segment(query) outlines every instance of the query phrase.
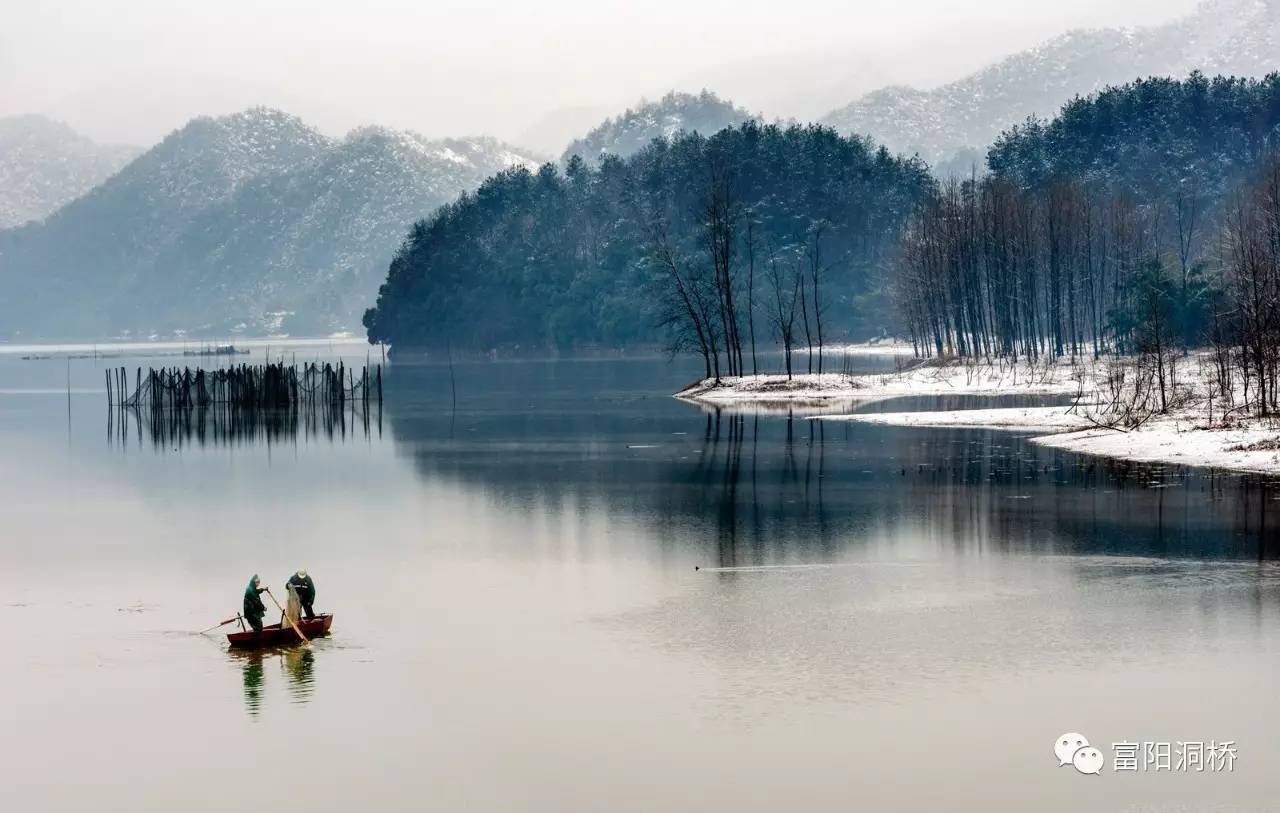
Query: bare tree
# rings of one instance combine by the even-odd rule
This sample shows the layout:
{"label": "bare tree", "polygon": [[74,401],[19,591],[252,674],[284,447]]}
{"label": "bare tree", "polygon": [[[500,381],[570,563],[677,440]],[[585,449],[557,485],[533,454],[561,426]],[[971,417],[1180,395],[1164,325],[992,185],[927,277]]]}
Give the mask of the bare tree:
{"label": "bare tree", "polygon": [[754,286],[757,240],[755,230],[755,218],[748,218],[747,222],[745,246],[748,260],[747,304],[747,314],[753,371],[753,376],[758,376],[758,363],[755,332],[754,328],[755,314]]}
{"label": "bare tree", "polygon": [[713,271],[719,301],[718,305],[729,375],[742,375],[742,346],[738,314],[734,299],[735,277],[733,254],[735,235],[739,213],[734,200],[732,172],[717,155],[708,160],[708,183],[702,210],[707,248]]}
{"label": "bare tree", "polygon": [[1176,308],[1175,287],[1159,259],[1152,259],[1146,265],[1138,279],[1134,302],[1138,310],[1137,324],[1134,331],[1134,345],[1143,368],[1153,371],[1159,395],[1159,413],[1168,412],[1170,394],[1176,385],[1174,345],[1177,340],[1174,329],[1174,315]]}
{"label": "bare tree", "polygon": [[794,343],[794,335],[797,301],[802,298],[801,290],[802,276],[798,273],[787,273],[770,244],[769,251],[768,275],[773,295],[773,307],[770,313],[770,321],[777,337],[782,342],[785,367],[788,380],[793,378],[792,358]]}
{"label": "bare tree", "polygon": [[1177,241],[1177,253],[1180,270],[1180,288],[1179,307],[1182,323],[1182,346],[1184,353],[1194,341],[1194,326],[1190,317],[1191,307],[1191,277],[1201,218],[1201,201],[1195,181],[1191,178],[1185,178],[1178,181],[1174,199],[1174,217]]}
{"label": "bare tree", "polygon": [[[823,345],[822,322],[823,305],[820,297],[822,276],[824,268],[822,260],[822,240],[827,224],[824,218],[813,223],[806,241],[809,281],[812,293],[814,322],[818,349],[818,360],[817,371],[820,376],[823,371]],[[812,372],[812,345],[810,351],[810,372]],[[806,337],[808,332],[806,314]]]}
{"label": "bare tree", "polygon": [[808,359],[807,371],[810,375],[814,372],[813,354],[813,343],[810,326],[809,312],[807,303],[808,299],[807,290],[807,277],[798,271],[796,275],[798,289],[799,301]]}
{"label": "bare tree", "polygon": [[672,241],[666,217],[660,212],[649,212],[643,221],[647,224],[650,260],[655,264],[666,283],[663,287],[665,306],[659,321],[672,329],[673,341],[670,350],[696,349],[703,357],[705,378],[713,378],[718,383],[721,379],[717,330],[713,320],[712,307],[705,282],[682,258]]}

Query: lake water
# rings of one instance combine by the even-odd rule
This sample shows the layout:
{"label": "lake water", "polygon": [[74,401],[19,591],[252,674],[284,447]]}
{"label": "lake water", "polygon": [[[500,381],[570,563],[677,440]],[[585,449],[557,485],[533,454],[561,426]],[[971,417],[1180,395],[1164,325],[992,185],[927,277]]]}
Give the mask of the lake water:
{"label": "lake water", "polygon": [[[1015,433],[907,429],[810,421],[773,410],[715,414],[670,398],[698,366],[657,360],[459,363],[454,409],[447,366],[391,363],[383,411],[330,426],[259,429],[232,434],[121,422],[106,407],[103,368],[200,361],[177,358],[30,358],[0,352],[0,788],[5,810],[215,810],[256,805],[312,810],[643,811],[907,810],[1276,810],[1280,756],[1280,515],[1270,483],[1233,475],[1114,464],[1033,447]],[[194,633],[236,612],[251,573],[277,589],[300,566],[316,578],[319,609],[337,614],[332,636],[311,648],[238,656],[219,633]],[[1113,770],[1114,742],[1202,743],[1234,742],[1233,771]],[[1100,777],[1057,766],[1052,743],[1065,731],[1084,733],[1107,757]],[[270,349],[294,357],[365,361],[367,347],[323,342]],[[862,367],[887,369],[892,360],[867,358]]]}

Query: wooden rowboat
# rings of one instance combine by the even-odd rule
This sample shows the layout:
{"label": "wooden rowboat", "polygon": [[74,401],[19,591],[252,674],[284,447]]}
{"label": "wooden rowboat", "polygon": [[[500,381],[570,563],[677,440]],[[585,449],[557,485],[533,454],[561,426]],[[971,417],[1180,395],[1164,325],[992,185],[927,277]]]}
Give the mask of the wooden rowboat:
{"label": "wooden rowboat", "polygon": [[[228,633],[227,638],[232,648],[257,648],[301,643],[296,632],[287,624],[276,623],[264,626],[261,632],[251,630]],[[333,614],[321,614],[312,619],[299,619],[298,626],[303,633],[309,639],[327,634],[332,626]]]}

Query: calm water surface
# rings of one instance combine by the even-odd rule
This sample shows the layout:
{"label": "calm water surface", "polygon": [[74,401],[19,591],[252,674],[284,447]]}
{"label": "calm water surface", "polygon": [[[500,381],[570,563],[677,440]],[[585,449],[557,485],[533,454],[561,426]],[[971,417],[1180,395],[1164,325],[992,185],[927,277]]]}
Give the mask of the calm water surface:
{"label": "calm water surface", "polygon": [[[256,801],[311,810],[643,811],[904,810],[1279,810],[1280,522],[1273,486],[1253,479],[1170,468],[1123,466],[1037,448],[1012,433],[906,429],[808,421],[783,409],[713,414],[669,398],[698,368],[659,360],[458,364],[456,411],[445,366],[391,364],[384,410],[331,425],[163,426],[107,419],[103,367],[184,362],[179,358],[29,358],[0,352],[0,694],[0,770],[5,810],[220,810]],[[234,655],[221,635],[194,632],[234,613],[252,572],[277,588],[300,566],[317,579],[319,608],[337,613],[333,636],[306,650]],[[1113,772],[1111,742],[1236,741],[1233,773]],[[1101,777],[1057,767],[1051,744],[1063,731],[1082,731],[1109,759]],[[367,347],[323,342],[271,349],[305,358],[365,360]],[[981,406],[918,398],[865,409]],[[889,369],[891,359],[864,359],[865,369]]]}

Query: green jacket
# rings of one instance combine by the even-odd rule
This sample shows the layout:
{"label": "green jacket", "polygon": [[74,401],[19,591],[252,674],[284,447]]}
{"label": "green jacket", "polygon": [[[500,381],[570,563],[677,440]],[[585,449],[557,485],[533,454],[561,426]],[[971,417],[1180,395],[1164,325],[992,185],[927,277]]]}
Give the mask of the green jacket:
{"label": "green jacket", "polygon": [[259,582],[259,576],[255,573],[245,589],[243,601],[243,614],[246,619],[253,620],[260,620],[265,616],[266,607],[258,595],[266,589],[258,586]]}

